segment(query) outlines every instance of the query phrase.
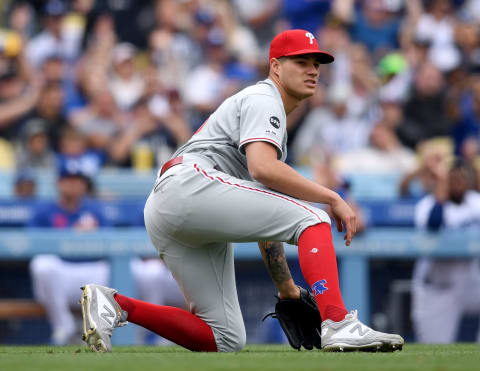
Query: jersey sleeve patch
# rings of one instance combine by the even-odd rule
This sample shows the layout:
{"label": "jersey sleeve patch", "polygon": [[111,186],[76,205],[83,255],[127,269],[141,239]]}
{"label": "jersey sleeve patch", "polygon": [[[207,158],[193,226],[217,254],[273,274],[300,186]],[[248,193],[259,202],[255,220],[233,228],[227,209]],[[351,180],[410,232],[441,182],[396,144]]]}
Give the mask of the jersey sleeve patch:
{"label": "jersey sleeve patch", "polygon": [[277,101],[273,97],[267,96],[256,95],[247,97],[243,103],[240,114],[240,138],[239,149],[241,153],[245,154],[244,146],[248,143],[256,141],[264,141],[272,144],[277,148],[278,158],[281,159],[283,151],[282,148],[283,139],[285,135],[286,125],[284,121],[284,115],[282,115],[281,108]]}

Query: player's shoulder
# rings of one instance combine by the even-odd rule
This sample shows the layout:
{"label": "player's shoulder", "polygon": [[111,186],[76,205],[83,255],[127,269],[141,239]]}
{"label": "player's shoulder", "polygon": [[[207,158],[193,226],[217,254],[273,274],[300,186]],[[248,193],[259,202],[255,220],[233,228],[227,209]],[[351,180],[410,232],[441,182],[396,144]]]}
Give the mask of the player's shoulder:
{"label": "player's shoulder", "polygon": [[275,87],[273,83],[270,79],[266,79],[261,81],[260,81],[253,85],[251,85],[244,89],[246,95],[264,95],[268,96],[275,97],[276,95]]}
{"label": "player's shoulder", "polygon": [[253,98],[257,100],[277,100],[279,97],[275,87],[272,82],[268,78],[255,84],[247,87],[242,90],[236,94],[238,98],[242,100],[250,98]]}
{"label": "player's shoulder", "polygon": [[255,109],[261,111],[272,109],[276,112],[284,112],[283,105],[280,94],[271,80],[268,79],[261,81],[254,85],[248,86],[238,93],[236,101],[239,107],[250,109]]}

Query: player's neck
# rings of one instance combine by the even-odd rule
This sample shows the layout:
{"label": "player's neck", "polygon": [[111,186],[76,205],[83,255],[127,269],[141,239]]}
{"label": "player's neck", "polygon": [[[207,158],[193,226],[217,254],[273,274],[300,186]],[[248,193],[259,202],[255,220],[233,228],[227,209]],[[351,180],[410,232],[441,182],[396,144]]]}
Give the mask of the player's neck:
{"label": "player's neck", "polygon": [[299,104],[300,103],[300,99],[288,93],[278,80],[274,75],[269,75],[270,81],[271,79],[277,88],[281,96],[286,115],[288,116]]}

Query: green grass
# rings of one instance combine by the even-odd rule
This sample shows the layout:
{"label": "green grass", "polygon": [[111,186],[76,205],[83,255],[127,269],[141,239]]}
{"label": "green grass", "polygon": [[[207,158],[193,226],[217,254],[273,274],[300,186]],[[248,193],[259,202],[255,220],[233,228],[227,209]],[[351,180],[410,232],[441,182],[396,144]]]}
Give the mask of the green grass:
{"label": "green grass", "polygon": [[419,345],[413,344],[404,346],[403,351],[392,353],[328,353],[320,351],[296,351],[287,346],[269,345],[249,345],[242,352],[226,354],[204,353],[193,353],[177,347],[115,347],[112,354],[97,354],[89,352],[85,347],[76,346],[58,347],[40,346],[36,347],[12,346],[0,347],[0,371],[44,371],[64,370],[69,371],[83,370],[92,371],[98,370],[105,371],[147,371],[151,370],[164,371],[185,370],[189,371],[218,370],[288,370],[292,371],[309,370],[339,370],[343,371],[358,370],[480,370],[480,346],[476,344],[430,345]]}

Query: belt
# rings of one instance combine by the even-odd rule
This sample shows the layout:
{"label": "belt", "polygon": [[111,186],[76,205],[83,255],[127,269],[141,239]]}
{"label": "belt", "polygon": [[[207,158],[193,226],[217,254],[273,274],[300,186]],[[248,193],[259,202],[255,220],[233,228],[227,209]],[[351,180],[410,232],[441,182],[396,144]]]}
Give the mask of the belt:
{"label": "belt", "polygon": [[176,165],[182,164],[183,162],[183,156],[178,156],[166,162],[162,167],[160,171],[160,176],[162,176],[167,170]]}

